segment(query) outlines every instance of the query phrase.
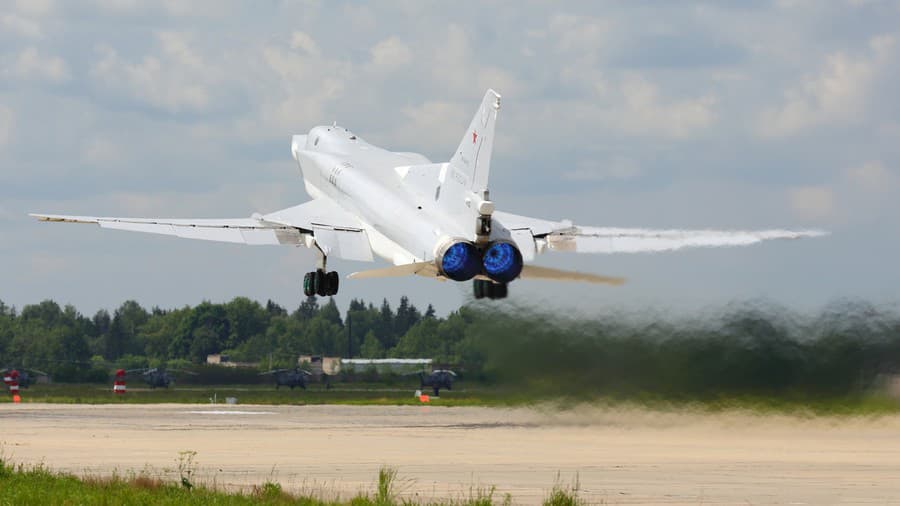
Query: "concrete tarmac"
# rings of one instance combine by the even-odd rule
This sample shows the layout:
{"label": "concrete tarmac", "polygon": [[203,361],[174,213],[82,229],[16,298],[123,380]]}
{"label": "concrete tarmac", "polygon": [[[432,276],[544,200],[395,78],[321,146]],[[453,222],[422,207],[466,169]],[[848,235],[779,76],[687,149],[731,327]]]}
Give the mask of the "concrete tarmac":
{"label": "concrete tarmac", "polygon": [[900,504],[900,415],[867,419],[764,416],[743,413],[707,414],[582,407],[571,410],[376,406],[128,405],[5,404],[0,404],[0,452],[7,461],[30,464],[42,463],[53,469],[83,475],[142,472],[177,480],[179,452],[195,452],[196,481],[234,489],[278,480],[286,490],[347,498],[360,491],[373,492],[379,467],[386,465],[399,469],[399,487],[405,496],[446,499],[467,497],[473,489],[495,486],[497,499],[509,492],[516,504],[539,504],[557,480],[567,486],[577,478],[583,497],[596,504]]}

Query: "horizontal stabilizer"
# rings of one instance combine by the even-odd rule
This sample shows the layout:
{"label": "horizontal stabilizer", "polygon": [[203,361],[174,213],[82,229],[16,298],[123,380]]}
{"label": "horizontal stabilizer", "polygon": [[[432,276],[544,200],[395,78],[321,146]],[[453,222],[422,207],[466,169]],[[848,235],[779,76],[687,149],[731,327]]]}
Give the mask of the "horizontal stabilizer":
{"label": "horizontal stabilizer", "polygon": [[387,278],[390,277],[402,277],[412,275],[418,275],[428,277],[434,277],[438,275],[437,270],[433,262],[419,262],[394,266],[351,273],[347,278],[354,279]]}
{"label": "horizontal stabilizer", "polygon": [[523,279],[539,279],[563,281],[584,282],[600,284],[621,285],[625,282],[625,278],[604,276],[593,274],[562,270],[532,265],[525,265],[520,276]]}

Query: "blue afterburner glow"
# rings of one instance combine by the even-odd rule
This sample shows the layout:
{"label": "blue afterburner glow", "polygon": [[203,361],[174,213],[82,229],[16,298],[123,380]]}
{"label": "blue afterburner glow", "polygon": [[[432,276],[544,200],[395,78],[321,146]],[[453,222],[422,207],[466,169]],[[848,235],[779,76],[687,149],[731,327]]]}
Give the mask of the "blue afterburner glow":
{"label": "blue afterburner glow", "polygon": [[474,245],[466,242],[457,242],[450,246],[445,252],[441,260],[441,267],[444,274],[449,278],[456,281],[465,281],[470,279],[480,272],[481,268],[478,253]]}
{"label": "blue afterburner glow", "polygon": [[503,242],[496,242],[489,246],[484,253],[483,263],[486,274],[493,280],[498,282],[507,283],[517,278],[521,272],[523,267],[523,262],[521,254],[515,246],[509,243]]}

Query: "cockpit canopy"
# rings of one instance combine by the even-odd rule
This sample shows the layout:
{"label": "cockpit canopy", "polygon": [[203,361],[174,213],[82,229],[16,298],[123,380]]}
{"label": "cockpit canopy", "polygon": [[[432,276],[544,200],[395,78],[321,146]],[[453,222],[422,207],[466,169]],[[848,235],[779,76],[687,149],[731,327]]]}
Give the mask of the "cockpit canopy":
{"label": "cockpit canopy", "polygon": [[357,142],[362,140],[359,137],[348,129],[337,125],[329,126],[318,126],[312,129],[308,135],[306,148],[312,150],[321,149],[324,143],[329,143],[329,141],[344,141]]}

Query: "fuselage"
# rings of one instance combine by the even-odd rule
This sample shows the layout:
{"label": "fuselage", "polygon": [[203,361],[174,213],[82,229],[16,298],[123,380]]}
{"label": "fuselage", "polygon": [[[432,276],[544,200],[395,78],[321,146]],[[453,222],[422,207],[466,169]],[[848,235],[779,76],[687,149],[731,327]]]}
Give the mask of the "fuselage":
{"label": "fuselage", "polygon": [[370,144],[345,128],[336,126],[317,126],[305,136],[295,136],[292,145],[292,153],[300,168],[306,190],[314,199],[327,198],[335,202],[348,212],[358,217],[370,238],[373,252],[392,263],[399,264],[434,260],[436,246],[450,238],[474,239],[474,229],[465,230],[456,222],[448,217],[434,204],[437,199],[423,193],[419,187],[407,181],[405,169],[412,165],[429,172],[437,179],[447,171],[447,164],[433,164],[421,154],[392,152]]}

